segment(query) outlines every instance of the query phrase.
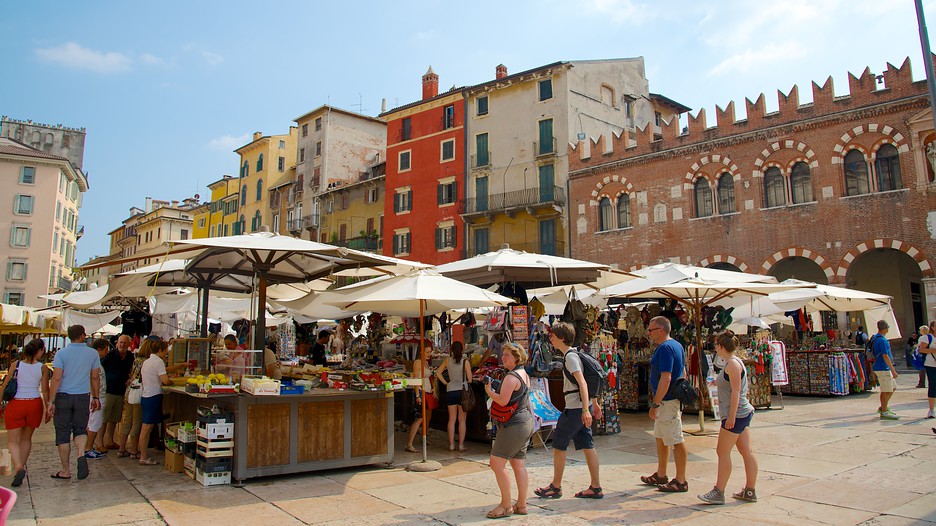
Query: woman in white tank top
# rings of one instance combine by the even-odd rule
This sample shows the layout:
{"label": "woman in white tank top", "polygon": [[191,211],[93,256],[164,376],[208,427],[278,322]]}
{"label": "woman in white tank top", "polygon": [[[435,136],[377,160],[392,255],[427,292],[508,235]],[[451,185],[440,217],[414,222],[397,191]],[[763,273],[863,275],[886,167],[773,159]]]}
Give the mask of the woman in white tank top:
{"label": "woman in white tank top", "polygon": [[47,409],[46,404],[49,398],[50,374],[49,369],[40,361],[45,352],[43,340],[35,339],[24,345],[22,360],[13,362],[0,388],[1,393],[16,374],[17,389],[14,399],[9,402],[5,411],[5,423],[8,434],[8,446],[13,462],[14,478],[11,485],[15,487],[21,485],[26,474],[25,468],[32,446],[31,440],[34,430],[40,426]]}

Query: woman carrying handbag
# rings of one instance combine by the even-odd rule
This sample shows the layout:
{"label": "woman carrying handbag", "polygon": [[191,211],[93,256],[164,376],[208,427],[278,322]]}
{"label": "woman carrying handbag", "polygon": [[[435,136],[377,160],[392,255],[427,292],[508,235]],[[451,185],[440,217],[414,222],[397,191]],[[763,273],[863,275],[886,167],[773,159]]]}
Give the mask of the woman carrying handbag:
{"label": "woman carrying handbag", "polygon": [[[435,376],[445,387],[445,396],[444,401],[448,408],[449,415],[447,428],[449,445],[449,451],[455,451],[455,428],[457,419],[459,433],[458,451],[466,451],[464,444],[466,436],[466,412],[462,405],[464,391],[471,388],[472,374],[470,364],[464,355],[463,343],[456,341],[451,344],[451,354],[436,372]],[[447,382],[443,376],[444,371],[448,371],[449,380]]]}
{"label": "woman carrying handbag", "polygon": [[139,453],[137,449],[137,445],[142,423],[141,388],[140,376],[142,365],[152,352],[154,341],[148,339],[143,341],[136,354],[125,392],[122,418],[115,440],[118,446],[117,458],[124,458],[139,459]]}
{"label": "woman carrying handbag", "polygon": [[43,415],[47,415],[47,404],[50,394],[50,371],[41,361],[45,349],[42,339],[34,339],[25,345],[23,351],[23,360],[13,362],[0,390],[5,396],[8,385],[15,383],[15,391],[5,410],[4,418],[8,436],[8,448],[12,457],[14,476],[11,486],[16,487],[21,486],[26,474],[26,464],[31,451],[33,433],[42,423]]}

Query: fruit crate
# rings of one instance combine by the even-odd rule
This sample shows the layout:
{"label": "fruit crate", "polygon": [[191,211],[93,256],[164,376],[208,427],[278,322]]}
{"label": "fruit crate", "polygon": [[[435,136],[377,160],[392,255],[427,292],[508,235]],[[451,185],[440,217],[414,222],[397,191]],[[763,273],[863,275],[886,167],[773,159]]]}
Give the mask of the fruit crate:
{"label": "fruit crate", "polygon": [[205,458],[230,457],[234,455],[234,444],[233,440],[221,441],[207,441],[199,439],[196,444],[197,452],[196,450],[197,455]]}
{"label": "fruit crate", "polygon": [[196,467],[195,474],[195,480],[204,486],[227,485],[231,483],[231,471],[226,472],[210,473],[203,472]]}
{"label": "fruit crate", "polygon": [[201,423],[200,421],[196,433],[197,438],[201,439],[218,440],[229,440],[234,438],[234,423]]}
{"label": "fruit crate", "polygon": [[206,458],[198,457],[195,461],[195,465],[196,469],[205,473],[215,473],[232,471],[233,463],[233,457]]}

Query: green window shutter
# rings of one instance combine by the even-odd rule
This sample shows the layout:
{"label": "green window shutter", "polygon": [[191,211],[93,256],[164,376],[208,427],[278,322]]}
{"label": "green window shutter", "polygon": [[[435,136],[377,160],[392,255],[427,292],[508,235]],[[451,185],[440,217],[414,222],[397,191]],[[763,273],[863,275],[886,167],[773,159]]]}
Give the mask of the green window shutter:
{"label": "green window shutter", "polygon": [[438,184],[437,187],[437,201],[438,205],[443,203],[444,186],[446,185]]}
{"label": "green window shutter", "polygon": [[438,251],[442,246],[442,229],[440,228],[436,228],[435,231],[435,246]]}

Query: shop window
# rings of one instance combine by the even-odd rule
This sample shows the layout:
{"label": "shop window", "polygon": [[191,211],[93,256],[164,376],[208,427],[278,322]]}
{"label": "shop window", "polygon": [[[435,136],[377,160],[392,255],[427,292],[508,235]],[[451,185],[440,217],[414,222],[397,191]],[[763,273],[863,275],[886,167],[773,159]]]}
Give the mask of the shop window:
{"label": "shop window", "polygon": [[617,228],[622,229],[631,227],[631,216],[629,195],[625,193],[618,196],[617,209]]}
{"label": "shop window", "polygon": [[553,97],[552,83],[552,79],[545,79],[538,82],[538,100],[542,101],[550,99]]}
{"label": "shop window", "polygon": [[613,229],[612,218],[612,209],[610,199],[607,197],[602,197],[599,203],[598,231],[605,231]]}
{"label": "shop window", "polygon": [[901,189],[902,185],[901,175],[898,152],[894,145],[886,144],[878,150],[875,163],[875,169],[877,176],[879,191],[887,191]]}
{"label": "shop window", "polygon": [[870,181],[868,175],[868,166],[863,154],[860,151],[852,149],[846,155],[844,160],[845,182],[845,195],[850,196],[866,194],[870,192]]}
{"label": "shop window", "polygon": [[783,178],[779,168],[775,167],[770,167],[765,171],[764,176],[765,205],[766,209],[785,205],[785,195]]}
{"label": "shop window", "polygon": [[734,184],[734,180],[731,174],[726,172],[721,175],[718,181],[718,199],[719,207],[718,209],[720,214],[728,214],[736,211],[735,203]]}
{"label": "shop window", "polygon": [[263,154],[261,153],[258,158],[256,164],[256,171],[259,172],[263,170],[263,163],[264,157],[263,159]]}
{"label": "shop window", "polygon": [[707,179],[701,177],[696,181],[694,190],[696,209],[696,217],[707,217],[713,215],[713,208],[712,191]]}
{"label": "shop window", "polygon": [[813,202],[813,197],[810,170],[808,164],[804,162],[798,162],[793,165],[791,176],[791,184],[793,203],[796,204]]}

